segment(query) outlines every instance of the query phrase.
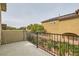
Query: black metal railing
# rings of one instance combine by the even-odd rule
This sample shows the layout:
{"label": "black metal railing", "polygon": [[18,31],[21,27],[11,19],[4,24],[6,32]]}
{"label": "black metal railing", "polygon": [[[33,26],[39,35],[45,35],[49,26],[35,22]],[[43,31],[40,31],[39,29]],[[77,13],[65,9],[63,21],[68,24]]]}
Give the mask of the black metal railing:
{"label": "black metal railing", "polygon": [[79,56],[79,36],[67,35],[60,34],[48,33],[27,33],[27,35],[28,41],[29,41],[36,45],[37,47],[38,49],[38,47],[48,52],[53,55],[64,56]]}

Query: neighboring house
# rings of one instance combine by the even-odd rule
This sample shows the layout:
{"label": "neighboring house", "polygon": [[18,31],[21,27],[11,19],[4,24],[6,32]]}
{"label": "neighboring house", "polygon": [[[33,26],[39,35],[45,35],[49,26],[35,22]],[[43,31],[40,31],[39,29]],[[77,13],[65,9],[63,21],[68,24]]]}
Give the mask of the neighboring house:
{"label": "neighboring house", "polygon": [[7,28],[7,24],[2,24],[2,30],[6,30]]}
{"label": "neighboring house", "polygon": [[70,33],[79,35],[79,9],[77,10],[73,13],[68,14],[61,16],[50,19],[43,21],[42,20],[42,25],[43,25],[45,30],[49,33],[60,33],[58,34]]}

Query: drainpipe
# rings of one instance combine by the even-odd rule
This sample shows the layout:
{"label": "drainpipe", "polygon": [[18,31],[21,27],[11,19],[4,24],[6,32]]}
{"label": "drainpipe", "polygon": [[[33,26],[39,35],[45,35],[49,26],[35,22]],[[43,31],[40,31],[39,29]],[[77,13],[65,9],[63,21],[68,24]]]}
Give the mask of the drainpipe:
{"label": "drainpipe", "polygon": [[0,12],[0,46],[1,44],[1,10]]}

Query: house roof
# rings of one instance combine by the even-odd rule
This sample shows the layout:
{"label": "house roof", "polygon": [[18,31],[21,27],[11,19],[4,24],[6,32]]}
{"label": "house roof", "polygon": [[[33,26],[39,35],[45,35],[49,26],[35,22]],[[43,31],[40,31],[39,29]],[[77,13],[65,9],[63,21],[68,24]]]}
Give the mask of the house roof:
{"label": "house roof", "polygon": [[41,22],[43,23],[52,21],[59,20],[65,20],[73,18],[75,18],[79,17],[78,13],[77,12],[73,13],[72,13],[64,15],[58,17],[52,18]]}

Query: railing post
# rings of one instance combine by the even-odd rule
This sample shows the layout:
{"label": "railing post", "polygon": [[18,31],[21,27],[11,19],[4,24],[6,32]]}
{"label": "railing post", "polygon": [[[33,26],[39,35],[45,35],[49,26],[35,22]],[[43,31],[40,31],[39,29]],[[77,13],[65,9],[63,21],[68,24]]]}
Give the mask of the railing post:
{"label": "railing post", "polygon": [[25,31],[23,29],[23,42],[25,39],[25,32],[24,34]]}
{"label": "railing post", "polygon": [[38,32],[36,33],[37,35],[37,49],[38,47]]}

